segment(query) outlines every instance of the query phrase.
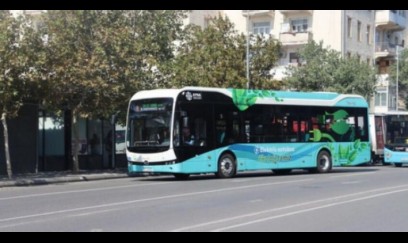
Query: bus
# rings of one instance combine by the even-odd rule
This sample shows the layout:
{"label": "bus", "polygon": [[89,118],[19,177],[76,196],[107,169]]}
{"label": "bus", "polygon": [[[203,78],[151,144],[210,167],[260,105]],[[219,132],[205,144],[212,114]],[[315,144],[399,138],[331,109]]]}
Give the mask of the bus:
{"label": "bus", "polygon": [[370,122],[374,125],[370,127],[371,140],[372,142],[373,156],[374,160],[387,164],[392,163],[396,166],[399,167],[408,162],[408,112],[404,111],[389,111],[387,112],[370,114]]}
{"label": "bus", "polygon": [[293,169],[306,169],[310,171],[321,173],[329,172],[333,166],[348,166],[366,163],[371,160],[368,119],[368,104],[362,96],[322,92],[295,92],[195,87],[186,87],[179,89],[162,89],[141,91],[133,95],[128,105],[126,136],[126,152],[129,174],[144,173],[172,174],[178,179],[186,179],[192,174],[214,173],[221,178],[234,177],[238,171],[271,170],[277,174],[287,174]]}

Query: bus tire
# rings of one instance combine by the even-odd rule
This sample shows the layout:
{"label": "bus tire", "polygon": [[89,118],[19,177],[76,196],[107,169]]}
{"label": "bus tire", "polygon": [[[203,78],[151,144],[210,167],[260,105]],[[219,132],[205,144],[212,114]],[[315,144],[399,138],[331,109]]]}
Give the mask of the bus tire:
{"label": "bus tire", "polygon": [[402,163],[394,163],[395,167],[402,167]]}
{"label": "bus tire", "polygon": [[291,173],[292,169],[274,169],[272,170],[273,172],[274,173],[278,175],[287,175]]}
{"label": "bus tire", "polygon": [[226,153],[221,156],[218,162],[218,169],[217,174],[216,174],[218,178],[230,178],[235,176],[236,172],[236,162],[234,156],[228,153]]}
{"label": "bus tire", "polygon": [[319,173],[325,173],[329,172],[332,168],[332,160],[331,156],[328,151],[323,150],[321,151],[320,151],[317,157],[317,161],[316,172]]}
{"label": "bus tire", "polygon": [[172,175],[177,179],[175,180],[187,180],[190,176],[190,174],[186,174],[176,173]]}

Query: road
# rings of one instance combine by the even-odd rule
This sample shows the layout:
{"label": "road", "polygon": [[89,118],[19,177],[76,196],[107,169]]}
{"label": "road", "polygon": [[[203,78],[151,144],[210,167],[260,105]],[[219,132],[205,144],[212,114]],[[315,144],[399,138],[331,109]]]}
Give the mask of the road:
{"label": "road", "polygon": [[275,175],[268,171],[244,173],[233,179],[217,179],[212,175],[193,176],[188,181],[177,181],[170,176],[136,177],[131,178],[25,187],[0,188],[0,231],[177,231],[226,231],[408,231],[408,167],[401,168],[376,166],[369,167],[335,168],[331,174],[310,174],[301,170],[295,171],[289,175]]}

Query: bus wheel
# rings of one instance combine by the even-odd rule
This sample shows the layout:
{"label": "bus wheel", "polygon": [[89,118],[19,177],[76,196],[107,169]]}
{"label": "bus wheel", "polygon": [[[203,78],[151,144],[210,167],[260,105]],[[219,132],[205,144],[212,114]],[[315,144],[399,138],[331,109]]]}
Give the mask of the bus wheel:
{"label": "bus wheel", "polygon": [[317,164],[316,171],[319,173],[325,173],[329,172],[332,168],[332,163],[330,154],[326,151],[320,151],[317,157]]}
{"label": "bus wheel", "polygon": [[190,176],[190,174],[186,174],[177,173],[173,174],[176,179],[179,180],[187,180]]}
{"label": "bus wheel", "polygon": [[290,173],[291,173],[292,169],[274,169],[272,170],[275,174],[280,175],[286,175]]}
{"label": "bus wheel", "polygon": [[236,175],[236,163],[234,157],[230,154],[225,154],[221,156],[218,162],[218,168],[217,177],[222,178],[230,178]]}
{"label": "bus wheel", "polygon": [[394,163],[395,167],[402,167],[402,163]]}

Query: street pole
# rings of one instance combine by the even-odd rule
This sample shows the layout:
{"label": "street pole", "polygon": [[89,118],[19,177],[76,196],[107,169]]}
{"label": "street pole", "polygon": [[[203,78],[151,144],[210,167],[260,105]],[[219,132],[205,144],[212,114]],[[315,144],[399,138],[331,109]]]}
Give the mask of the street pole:
{"label": "street pole", "polygon": [[396,80],[396,109],[398,115],[398,109],[399,109],[398,105],[399,95],[399,52],[398,45],[396,45],[396,49],[397,55],[396,53],[397,59],[397,63]]}
{"label": "street pole", "polygon": [[247,85],[247,89],[251,88],[250,87],[250,83],[249,68],[249,39],[250,41],[249,34],[249,30],[250,26],[249,21],[249,14],[250,10],[247,10],[247,35],[246,52],[246,71]]}

